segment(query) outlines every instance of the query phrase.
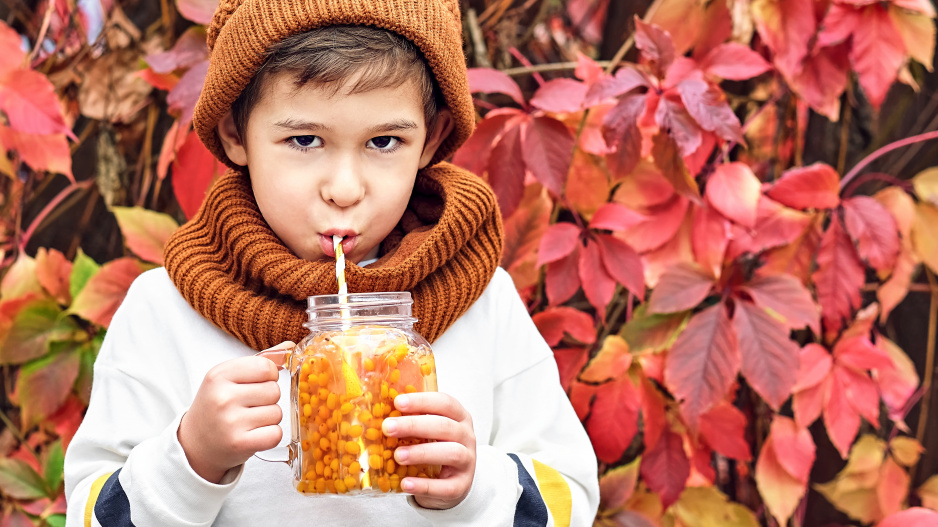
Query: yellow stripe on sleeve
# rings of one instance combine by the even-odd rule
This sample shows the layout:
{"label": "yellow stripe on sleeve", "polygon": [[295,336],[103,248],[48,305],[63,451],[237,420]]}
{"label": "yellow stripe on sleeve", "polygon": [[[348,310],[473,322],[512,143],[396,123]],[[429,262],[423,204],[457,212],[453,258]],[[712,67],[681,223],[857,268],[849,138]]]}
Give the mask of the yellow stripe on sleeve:
{"label": "yellow stripe on sleeve", "polygon": [[558,471],[547,465],[532,459],[539,488],[542,497],[553,517],[555,527],[569,527],[571,519],[572,500],[569,485]]}
{"label": "yellow stripe on sleeve", "polygon": [[85,510],[84,521],[84,527],[91,527],[95,504],[100,493],[105,483],[114,472],[110,472],[101,476],[94,481],[91,487]]}

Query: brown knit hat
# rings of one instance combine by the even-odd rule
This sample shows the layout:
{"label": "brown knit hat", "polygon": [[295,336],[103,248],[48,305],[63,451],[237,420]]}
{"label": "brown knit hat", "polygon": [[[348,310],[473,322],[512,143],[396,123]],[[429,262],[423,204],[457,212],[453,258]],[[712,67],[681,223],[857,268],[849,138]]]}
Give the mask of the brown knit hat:
{"label": "brown knit hat", "polygon": [[209,70],[193,116],[194,126],[202,141],[216,158],[233,168],[238,168],[227,156],[216,133],[216,126],[254,76],[266,58],[265,53],[270,45],[292,35],[331,25],[368,25],[395,32],[410,40],[421,50],[454,117],[455,127],[437,151],[430,165],[447,158],[471,135],[475,121],[473,104],[467,81],[465,58],[463,54],[461,17],[457,0],[221,0],[207,31],[207,42],[211,52]]}

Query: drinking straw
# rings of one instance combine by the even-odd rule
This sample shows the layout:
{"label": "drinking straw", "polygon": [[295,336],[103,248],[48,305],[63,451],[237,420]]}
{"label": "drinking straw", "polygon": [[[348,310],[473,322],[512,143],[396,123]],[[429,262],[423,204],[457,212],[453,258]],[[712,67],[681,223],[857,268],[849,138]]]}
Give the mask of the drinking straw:
{"label": "drinking straw", "polygon": [[336,262],[336,273],[339,289],[338,293],[341,295],[347,294],[347,286],[345,278],[345,258],[341,243],[342,237],[334,234],[333,240]]}

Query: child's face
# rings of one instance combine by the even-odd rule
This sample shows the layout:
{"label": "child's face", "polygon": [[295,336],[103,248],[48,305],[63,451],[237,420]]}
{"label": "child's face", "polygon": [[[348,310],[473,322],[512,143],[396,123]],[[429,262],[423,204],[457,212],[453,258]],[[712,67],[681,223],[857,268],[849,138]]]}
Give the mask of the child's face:
{"label": "child's face", "polygon": [[397,224],[408,204],[418,169],[427,165],[451,127],[448,109],[441,111],[436,127],[428,136],[421,97],[411,81],[397,88],[381,88],[362,93],[348,94],[346,85],[334,95],[314,85],[295,89],[291,76],[279,74],[268,79],[263,95],[248,117],[243,141],[239,138],[230,114],[219,124],[218,131],[230,160],[248,167],[256,201],[263,216],[272,229],[295,254],[306,260],[334,259],[332,235],[344,236],[343,248],[348,259],[357,263],[377,255],[379,244]]}

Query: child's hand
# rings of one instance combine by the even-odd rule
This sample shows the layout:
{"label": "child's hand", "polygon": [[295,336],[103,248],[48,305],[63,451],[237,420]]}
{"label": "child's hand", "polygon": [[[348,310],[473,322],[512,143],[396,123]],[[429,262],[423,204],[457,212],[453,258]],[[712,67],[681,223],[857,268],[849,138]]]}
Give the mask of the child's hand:
{"label": "child's hand", "polygon": [[217,365],[207,373],[190,408],[181,420],[177,433],[178,438],[193,470],[203,478],[214,483],[220,482],[226,471],[243,463],[256,452],[274,448],[282,438],[281,422],[282,412],[278,404],[280,390],[277,383],[278,371],[271,360],[256,355],[226,361]]}
{"label": "child's hand", "polygon": [[400,483],[403,491],[413,494],[418,504],[429,509],[447,509],[456,506],[468,495],[473,479],[476,460],[476,441],[470,415],[456,399],[446,394],[437,392],[423,392],[396,396],[394,404],[405,416],[385,419],[382,427],[385,435],[400,438],[408,437],[437,440],[435,442],[396,448],[394,461],[403,465],[423,464],[443,465],[438,479],[407,477]]}

